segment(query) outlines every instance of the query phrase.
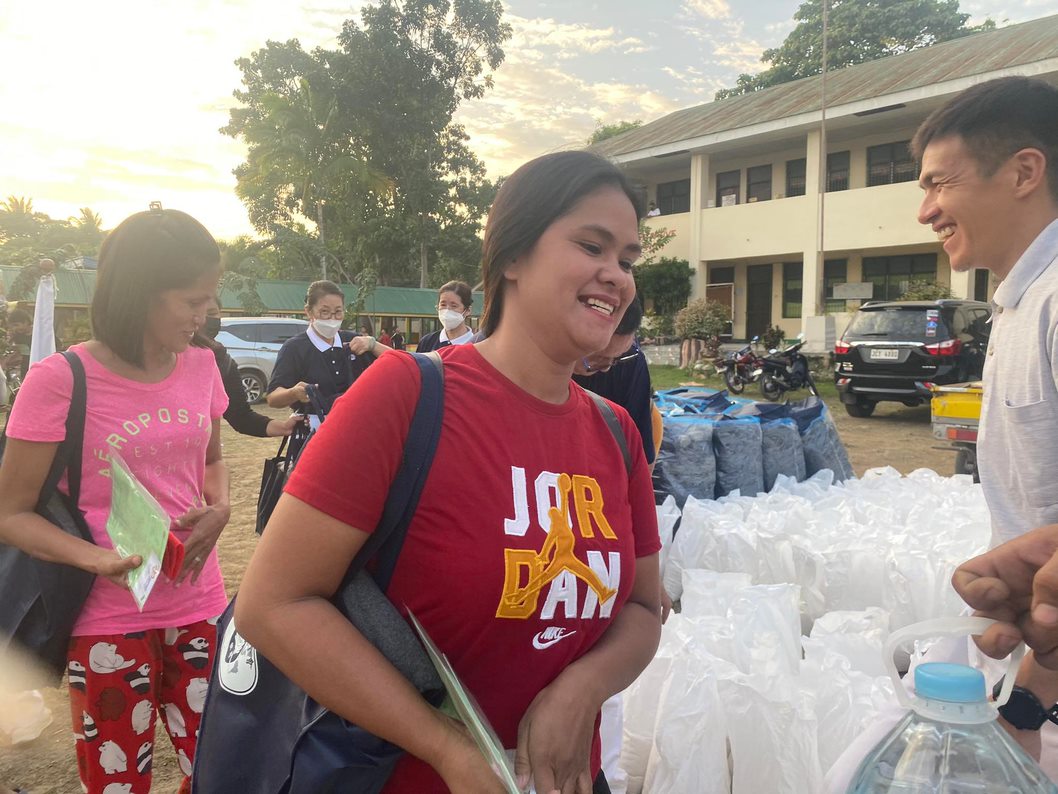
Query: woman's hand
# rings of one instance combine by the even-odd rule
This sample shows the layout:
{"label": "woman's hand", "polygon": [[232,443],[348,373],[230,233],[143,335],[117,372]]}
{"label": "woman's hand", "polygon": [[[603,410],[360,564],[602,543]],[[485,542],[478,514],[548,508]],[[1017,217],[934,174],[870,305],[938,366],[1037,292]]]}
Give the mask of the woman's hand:
{"label": "woman's hand", "polygon": [[538,694],[523,717],[519,726],[515,770],[519,784],[528,783],[530,776],[538,794],[591,794],[593,786],[590,769],[590,756],[596,718],[602,703],[591,702],[588,695],[577,688],[564,686],[561,676]]}
{"label": "woman's hand", "polygon": [[445,736],[431,764],[442,778],[448,788],[452,792],[475,794],[505,794],[505,788],[499,776],[494,772],[483,754],[473,741],[465,727],[460,723],[444,715],[438,715],[444,722]]}
{"label": "woman's hand", "polygon": [[221,532],[230,518],[230,508],[226,505],[217,504],[193,509],[176,519],[176,524],[182,528],[192,527],[191,535],[184,541],[185,553],[184,562],[175,584],[180,584],[190,575],[192,585],[196,584],[200,573]]}
{"label": "woman's hand", "polygon": [[142,564],[142,558],[138,555],[123,557],[116,550],[99,547],[99,555],[97,559],[89,570],[96,575],[104,577],[116,585],[124,589],[129,589],[127,574]]}
{"label": "woman's hand", "polygon": [[307,403],[309,402],[309,397],[307,391],[307,387],[313,385],[306,382],[300,382],[290,389],[290,393],[294,397],[296,402]]}
{"label": "woman's hand", "polygon": [[279,437],[290,436],[298,425],[306,422],[306,417],[301,414],[292,414],[285,420],[274,419],[269,422],[266,428],[266,432],[269,437]]}

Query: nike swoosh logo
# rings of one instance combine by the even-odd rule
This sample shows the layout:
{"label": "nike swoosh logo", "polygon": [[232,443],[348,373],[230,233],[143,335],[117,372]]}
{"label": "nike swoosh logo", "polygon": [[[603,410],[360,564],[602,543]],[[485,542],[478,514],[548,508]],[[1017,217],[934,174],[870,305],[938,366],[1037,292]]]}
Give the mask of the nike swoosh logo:
{"label": "nike swoosh logo", "polygon": [[542,639],[543,632],[538,633],[533,638],[532,643],[535,649],[542,650],[551,647],[560,641],[577,633],[575,631],[571,631],[567,633],[560,633],[556,636],[546,639]]}

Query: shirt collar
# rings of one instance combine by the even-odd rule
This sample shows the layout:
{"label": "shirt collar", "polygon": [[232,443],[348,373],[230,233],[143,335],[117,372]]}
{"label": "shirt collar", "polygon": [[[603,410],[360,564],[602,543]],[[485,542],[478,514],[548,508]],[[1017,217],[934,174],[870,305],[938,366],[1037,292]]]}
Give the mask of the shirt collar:
{"label": "shirt collar", "polygon": [[329,343],[316,332],[310,323],[307,332],[308,337],[315,347],[321,352],[326,352],[336,347],[342,347],[343,343],[341,338],[340,331],[336,332],[333,342]]}
{"label": "shirt collar", "polygon": [[473,331],[468,329],[464,334],[454,339],[450,338],[447,333],[447,329],[442,328],[439,339],[440,342],[448,342],[453,345],[458,345],[465,344],[471,341],[474,335]]}
{"label": "shirt collar", "polygon": [[1029,287],[1055,260],[1058,247],[1058,220],[1054,220],[1038,235],[1017,261],[1007,276],[995,291],[993,298],[995,304],[1004,308],[1012,308],[1016,307]]}

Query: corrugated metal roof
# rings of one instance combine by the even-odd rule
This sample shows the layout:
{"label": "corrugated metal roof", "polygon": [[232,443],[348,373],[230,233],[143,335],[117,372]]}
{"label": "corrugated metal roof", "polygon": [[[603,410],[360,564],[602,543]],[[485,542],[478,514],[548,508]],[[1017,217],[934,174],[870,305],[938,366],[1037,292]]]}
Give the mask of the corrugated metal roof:
{"label": "corrugated metal roof", "polygon": [[[72,270],[60,268],[56,270],[56,306],[85,306],[89,304],[94,290],[96,275],[95,270]],[[11,286],[21,270],[21,267],[0,266],[0,277],[3,281],[5,293],[9,292]],[[25,302],[31,303],[35,301],[36,294],[35,290],[28,295],[22,297]],[[8,294],[6,299],[13,300],[12,296]]]}
{"label": "corrugated metal roof", "polygon": [[[1058,15],[1056,15],[969,36],[929,47],[830,72],[827,76],[827,102],[828,108],[954,80],[1058,57]],[[591,149],[605,155],[615,156],[820,110],[820,76],[815,76],[752,93],[677,111],[636,129],[597,144]]]}
{"label": "corrugated metal roof", "polygon": [[[437,292],[433,289],[427,289],[378,286],[366,301],[365,312],[374,315],[415,316],[429,317],[436,314]],[[256,288],[269,313],[292,313],[299,314],[303,311],[305,296],[310,281],[257,280]],[[72,270],[59,268],[56,272],[57,306],[86,306],[91,303],[96,277],[95,270]],[[229,286],[221,290],[220,298],[223,307],[229,311],[241,312],[242,308],[238,298],[238,291]],[[6,293],[20,272],[20,267],[0,266],[0,274]],[[484,300],[483,294],[476,292],[473,296],[472,316],[480,316]],[[345,284],[342,288],[349,303],[356,301],[357,287]],[[25,302],[32,303],[35,299],[35,292],[25,297]]]}

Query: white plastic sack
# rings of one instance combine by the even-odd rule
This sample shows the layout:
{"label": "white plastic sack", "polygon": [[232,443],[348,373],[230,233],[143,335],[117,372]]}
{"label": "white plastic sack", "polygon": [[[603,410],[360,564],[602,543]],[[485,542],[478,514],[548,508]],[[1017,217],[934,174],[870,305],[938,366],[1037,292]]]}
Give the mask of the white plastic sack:
{"label": "white plastic sack", "polygon": [[655,736],[643,790],[649,794],[662,794],[666,792],[694,792],[702,794],[730,794],[730,777],[726,726],[715,675],[700,655],[688,654],[674,660],[668,680],[663,688],[657,716]]}

